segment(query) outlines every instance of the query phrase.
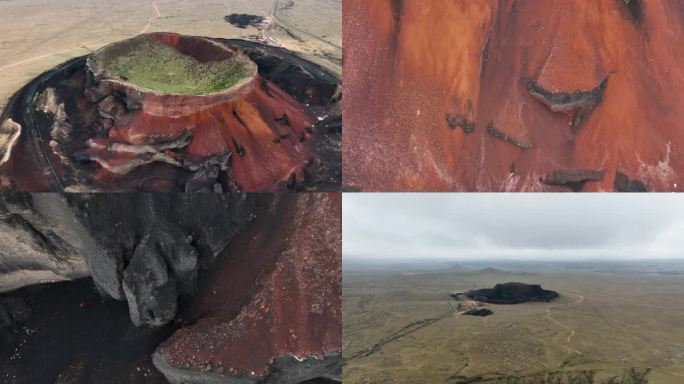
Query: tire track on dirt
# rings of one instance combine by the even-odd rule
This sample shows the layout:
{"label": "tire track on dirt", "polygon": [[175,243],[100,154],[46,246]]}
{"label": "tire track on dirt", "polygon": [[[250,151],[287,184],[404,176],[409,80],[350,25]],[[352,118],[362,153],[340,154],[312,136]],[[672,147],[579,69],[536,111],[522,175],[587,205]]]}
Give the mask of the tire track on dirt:
{"label": "tire track on dirt", "polygon": [[146,33],[149,29],[153,21],[161,17],[162,17],[162,15],[159,9],[157,3],[159,2],[155,1],[151,3],[156,13],[156,16],[152,15],[143,29],[140,33],[141,34],[142,34]]}
{"label": "tire track on dirt", "polygon": [[397,332],[389,336],[382,339],[377,343],[368,349],[362,350],[343,360],[342,364],[344,365],[351,360],[352,360],[368,356],[376,352],[389,344],[397,341],[406,336],[416,332],[426,327],[448,318],[457,318],[463,312],[459,312],[453,308],[450,301],[448,299],[447,304],[449,309],[449,313],[439,317],[427,319],[415,322],[405,326]]}
{"label": "tire track on dirt", "polygon": [[451,314],[443,317],[427,319],[407,325],[398,332],[382,340],[368,349],[360,351],[345,359],[343,359],[343,365],[352,360],[368,356],[376,352],[386,346],[402,338],[420,330],[437,322],[446,318],[451,317]]}
{"label": "tire track on dirt", "polygon": [[571,347],[570,344],[572,342],[572,338],[576,335],[576,331],[571,327],[559,321],[552,316],[551,309],[554,307],[570,305],[575,304],[579,304],[584,301],[584,296],[579,294],[575,294],[578,298],[576,301],[569,303],[554,305],[547,305],[545,308],[546,315],[545,318],[551,321],[561,327],[569,331],[569,333],[565,341],[566,342],[560,345],[571,352],[576,354],[583,355],[583,353],[576,349]]}

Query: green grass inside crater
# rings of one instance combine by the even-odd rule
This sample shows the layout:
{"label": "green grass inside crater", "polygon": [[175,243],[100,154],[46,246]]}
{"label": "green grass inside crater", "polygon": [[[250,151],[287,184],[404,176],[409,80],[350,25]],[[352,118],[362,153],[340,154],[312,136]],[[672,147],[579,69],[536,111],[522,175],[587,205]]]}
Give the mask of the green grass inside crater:
{"label": "green grass inside crater", "polygon": [[217,92],[230,88],[249,76],[248,70],[240,61],[233,59],[204,63],[200,62],[194,58],[183,54],[161,42],[147,41],[137,46],[126,55],[115,57],[108,65],[107,71],[111,75],[148,90],[165,93],[176,94],[205,94]]}

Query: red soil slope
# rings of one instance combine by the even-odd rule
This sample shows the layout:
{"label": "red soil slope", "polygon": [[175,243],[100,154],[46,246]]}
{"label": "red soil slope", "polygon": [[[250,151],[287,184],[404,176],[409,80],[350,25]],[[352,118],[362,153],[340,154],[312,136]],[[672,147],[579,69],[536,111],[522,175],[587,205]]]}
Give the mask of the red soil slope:
{"label": "red soil slope", "polygon": [[[90,100],[98,102],[98,110],[114,117],[113,124],[106,137],[89,141],[90,148],[83,156],[100,164],[104,170],[96,178],[105,183],[129,172],[135,168],[134,164],[146,164],[151,158],[193,170],[210,162],[224,168],[223,158],[231,157],[230,163],[233,181],[239,189],[246,191],[260,191],[271,190],[280,183],[285,184],[292,180],[301,182],[310,151],[304,142],[310,135],[315,118],[306,112],[298,102],[274,85],[256,74],[256,65],[250,62],[253,72],[249,80],[223,92],[207,95],[171,95],[142,91],[122,81],[103,79],[86,91]],[[136,37],[158,40],[203,62],[221,59],[236,54],[227,47],[201,38],[164,33]],[[149,146],[166,147],[183,140],[186,136],[191,138],[181,152],[165,148],[150,156]],[[107,100],[103,95],[124,95],[122,99]],[[136,109],[126,111],[126,107],[137,103]],[[247,61],[246,55],[237,54]]]}
{"label": "red soil slope", "polygon": [[[304,364],[340,355],[341,351],[341,196],[337,194],[284,195],[271,209],[269,214],[260,214],[267,220],[257,220],[229,246],[213,268],[216,272],[198,297],[199,301],[182,317],[194,325],[180,329],[159,348],[157,359],[163,358],[164,363],[158,366],[172,381],[177,368],[194,377],[205,375],[224,375],[258,381],[267,376],[276,358],[287,357]],[[318,367],[309,379],[326,375]]]}
{"label": "red soil slope", "polygon": [[343,141],[344,183],[348,189],[380,190],[549,191],[560,190],[613,191],[646,190],[669,191],[681,188],[684,171],[684,106],[680,100],[684,89],[684,5],[679,0],[603,0],[599,1],[533,0],[457,0],[436,2],[431,0],[350,0],[344,2],[345,80],[345,102]]}
{"label": "red soil slope", "polygon": [[[31,83],[17,97],[14,108],[7,116],[14,116],[23,126],[17,144],[0,156],[0,188],[27,191],[47,191],[58,188],[70,191],[145,191],[168,192],[226,191],[265,192],[292,189],[301,184],[321,160],[316,151],[321,133],[315,126],[327,116],[316,97],[320,97],[318,88],[292,73],[298,66],[257,49],[266,78],[259,75],[257,65],[239,45],[234,46],[206,38],[166,33],[153,33],[111,44],[89,56],[85,66],[82,60],[67,63],[39,77],[43,83]],[[148,40],[159,41],[203,63],[230,58],[242,60],[248,76],[231,88],[208,94],[170,94],[144,89],[109,74],[107,64],[111,59],[140,48]],[[311,103],[299,101],[289,94],[293,89],[305,96],[311,96]],[[281,76],[295,76],[281,83],[276,78]],[[278,69],[273,81],[266,79]],[[290,85],[296,79],[303,84]]]}

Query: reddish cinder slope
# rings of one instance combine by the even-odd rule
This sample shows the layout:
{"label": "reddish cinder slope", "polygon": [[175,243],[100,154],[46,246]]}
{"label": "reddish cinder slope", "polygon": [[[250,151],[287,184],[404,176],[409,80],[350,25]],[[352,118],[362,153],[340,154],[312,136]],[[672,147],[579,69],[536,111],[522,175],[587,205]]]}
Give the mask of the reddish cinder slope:
{"label": "reddish cinder slope", "polygon": [[345,99],[343,142],[344,184],[348,189],[383,190],[548,191],[573,189],[590,191],[633,190],[677,191],[684,175],[684,105],[680,102],[684,87],[684,44],[684,5],[678,0],[531,1],[519,0],[456,0],[445,2],[422,0],[344,1]]}
{"label": "reddish cinder slope", "polygon": [[[90,140],[88,150],[79,154],[79,158],[92,160],[103,168],[95,177],[101,184],[110,184],[141,166],[155,161],[166,163],[192,171],[208,166],[216,166],[225,171],[230,163],[233,181],[241,191],[272,191],[276,186],[303,180],[303,172],[311,152],[306,140],[311,136],[315,117],[304,111],[303,106],[283,91],[258,75],[256,65],[245,55],[232,51],[228,47],[202,38],[162,33],[141,36],[115,44],[95,53],[88,62],[92,80],[86,90],[86,97],[97,104],[106,135]],[[206,95],[185,95],[165,94],[140,89],[119,79],[106,77],[105,64],[109,57],[137,47],[143,39],[157,40],[203,62],[223,59],[234,56],[240,57],[252,71],[249,78],[230,89]]]}
{"label": "reddish cinder slope", "polygon": [[155,365],[173,382],[191,381],[201,377],[217,379],[259,381],[273,374],[274,366],[280,382],[299,382],[318,377],[334,377],[338,374],[341,345],[341,198],[339,194],[284,195],[271,209],[270,213],[262,212],[259,219],[229,246],[213,268],[215,272],[192,309],[182,317],[194,324],[178,331],[160,347],[155,357]]}

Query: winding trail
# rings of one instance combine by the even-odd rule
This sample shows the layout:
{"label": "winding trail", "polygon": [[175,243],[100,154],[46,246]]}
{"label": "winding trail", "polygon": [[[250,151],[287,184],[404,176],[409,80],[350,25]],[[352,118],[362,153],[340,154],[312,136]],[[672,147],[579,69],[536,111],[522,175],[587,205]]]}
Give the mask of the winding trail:
{"label": "winding trail", "polygon": [[142,34],[146,33],[149,29],[153,21],[161,17],[162,17],[162,15],[158,7],[157,2],[158,1],[154,1],[152,2],[152,6],[156,12],[156,16],[152,15],[143,29],[140,33],[141,34]]}
{"label": "winding trail", "polygon": [[546,313],[545,318],[564,328],[569,331],[569,335],[567,337],[565,342],[561,346],[571,352],[576,354],[583,355],[583,353],[575,349],[570,346],[572,339],[576,334],[576,331],[571,327],[559,321],[552,316],[551,309],[553,307],[569,305],[574,304],[578,304],[584,301],[584,297],[582,295],[574,293],[579,298],[575,301],[570,303],[561,304],[557,305],[547,305],[545,309]]}

